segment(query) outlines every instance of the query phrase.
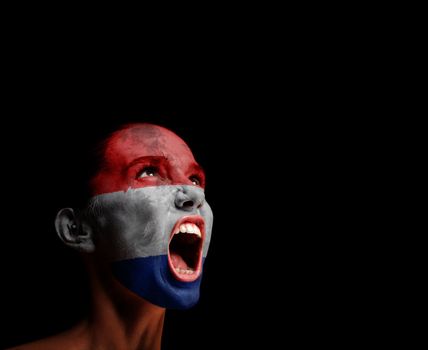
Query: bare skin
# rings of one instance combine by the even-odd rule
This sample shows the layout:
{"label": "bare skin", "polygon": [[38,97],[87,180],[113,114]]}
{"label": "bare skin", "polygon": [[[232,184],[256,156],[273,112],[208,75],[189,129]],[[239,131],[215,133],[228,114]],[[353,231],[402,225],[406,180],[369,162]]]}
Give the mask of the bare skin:
{"label": "bare skin", "polygon": [[92,295],[92,310],[90,316],[70,330],[47,338],[16,347],[9,350],[56,350],[60,349],[71,350],[157,350],[161,349],[161,340],[165,313],[165,309],[152,304],[129,291],[112,278],[105,268],[98,266],[91,259],[85,258],[90,276]]}

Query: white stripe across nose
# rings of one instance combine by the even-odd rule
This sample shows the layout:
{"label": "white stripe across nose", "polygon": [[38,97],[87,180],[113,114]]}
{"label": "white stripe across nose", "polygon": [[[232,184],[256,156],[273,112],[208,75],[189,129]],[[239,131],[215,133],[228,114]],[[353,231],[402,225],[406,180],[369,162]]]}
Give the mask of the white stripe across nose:
{"label": "white stripe across nose", "polygon": [[[206,257],[210,241],[213,218],[211,208],[205,200],[203,189],[196,186],[186,185],[166,185],[164,186],[153,186],[102,194],[92,198],[90,204],[93,208],[94,218],[99,229],[101,242],[108,251],[114,252],[112,259],[116,261],[141,257],[164,255],[168,254],[169,242],[172,231],[178,220],[182,220],[183,216],[196,214],[203,216],[205,223],[205,231],[203,249],[203,257]],[[184,222],[178,227],[179,231],[202,236],[199,227],[192,223]],[[184,204],[189,200],[193,203]]]}

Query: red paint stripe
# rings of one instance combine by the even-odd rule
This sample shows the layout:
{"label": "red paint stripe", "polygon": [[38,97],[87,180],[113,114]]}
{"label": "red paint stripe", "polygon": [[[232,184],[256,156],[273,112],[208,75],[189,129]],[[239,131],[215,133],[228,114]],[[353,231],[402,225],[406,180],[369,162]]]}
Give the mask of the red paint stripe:
{"label": "red paint stripe", "polygon": [[195,160],[191,151],[184,141],[172,132],[162,127],[149,124],[133,124],[113,134],[107,141],[103,150],[103,158],[101,169],[91,181],[92,195],[128,190],[130,188],[138,188],[150,186],[175,185],[181,184],[193,185],[195,180],[199,179],[199,186],[204,187],[205,183],[204,172]]}

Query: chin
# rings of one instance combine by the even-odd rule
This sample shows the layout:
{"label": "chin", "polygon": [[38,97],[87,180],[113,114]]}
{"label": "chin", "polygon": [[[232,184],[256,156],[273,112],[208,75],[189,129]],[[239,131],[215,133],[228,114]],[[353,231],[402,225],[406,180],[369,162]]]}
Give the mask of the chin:
{"label": "chin", "polygon": [[128,289],[148,301],[158,306],[170,309],[187,309],[192,307],[199,301],[200,293],[200,285],[202,277],[202,271],[195,280],[189,281],[178,280],[171,272],[169,265],[168,255],[160,255],[141,258],[137,258],[118,261],[112,263],[112,268],[113,274],[118,281]]}

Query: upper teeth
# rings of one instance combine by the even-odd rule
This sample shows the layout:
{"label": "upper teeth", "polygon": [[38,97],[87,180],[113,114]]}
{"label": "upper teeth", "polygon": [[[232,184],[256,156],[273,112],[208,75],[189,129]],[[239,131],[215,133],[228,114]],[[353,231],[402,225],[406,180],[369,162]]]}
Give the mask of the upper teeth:
{"label": "upper teeth", "polygon": [[175,230],[174,234],[183,233],[195,234],[199,237],[201,237],[201,233],[199,227],[196,225],[192,223],[183,223]]}

